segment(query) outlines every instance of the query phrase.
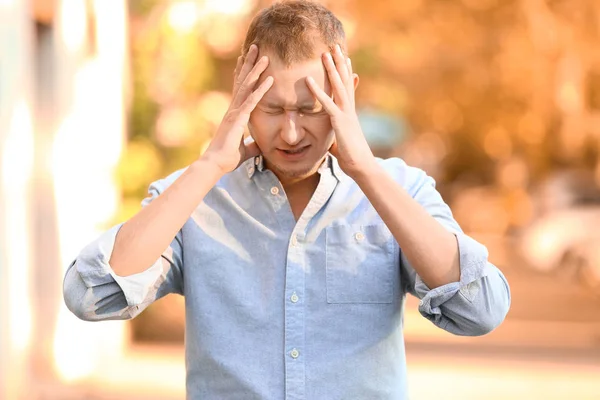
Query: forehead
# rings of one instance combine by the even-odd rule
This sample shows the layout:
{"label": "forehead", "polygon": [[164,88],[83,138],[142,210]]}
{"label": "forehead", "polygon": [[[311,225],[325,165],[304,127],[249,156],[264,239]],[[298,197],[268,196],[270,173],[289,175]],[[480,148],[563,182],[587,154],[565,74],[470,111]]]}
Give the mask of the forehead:
{"label": "forehead", "polygon": [[313,58],[300,62],[287,65],[276,56],[265,51],[263,54],[269,56],[269,66],[261,76],[260,82],[270,75],[275,79],[272,88],[265,95],[263,100],[268,102],[283,103],[287,105],[293,104],[300,102],[312,101],[314,97],[306,84],[306,77],[311,76],[321,88],[328,92],[329,88],[329,84],[326,72],[320,56],[320,52]]}

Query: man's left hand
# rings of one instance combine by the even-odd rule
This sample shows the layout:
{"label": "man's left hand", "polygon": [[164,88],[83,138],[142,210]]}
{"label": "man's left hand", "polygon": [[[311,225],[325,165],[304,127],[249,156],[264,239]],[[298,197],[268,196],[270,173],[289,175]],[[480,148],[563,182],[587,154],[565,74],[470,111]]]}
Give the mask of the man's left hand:
{"label": "man's left hand", "polygon": [[337,159],[343,171],[351,177],[356,173],[364,171],[365,167],[375,164],[375,159],[360,126],[355,107],[355,81],[359,77],[353,73],[350,59],[344,56],[339,46],[336,45],[333,55],[328,52],[323,54],[322,58],[332,89],[332,97],[328,96],[312,77],[307,77],[306,81],[309,88],[330,116],[332,125],[335,135],[335,139],[330,151]]}

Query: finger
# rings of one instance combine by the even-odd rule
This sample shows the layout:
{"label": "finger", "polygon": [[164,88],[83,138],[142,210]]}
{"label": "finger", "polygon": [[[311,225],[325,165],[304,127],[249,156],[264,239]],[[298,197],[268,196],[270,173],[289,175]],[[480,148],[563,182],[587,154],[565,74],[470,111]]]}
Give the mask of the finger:
{"label": "finger", "polygon": [[351,59],[347,57],[346,62],[347,66],[349,75],[349,77],[346,83],[346,88],[348,95],[350,101],[352,105],[353,108],[355,104],[355,75],[352,70],[352,66]]}
{"label": "finger", "polygon": [[242,118],[241,123],[247,123],[251,112],[253,111],[258,103],[269,89],[270,89],[274,81],[272,76],[268,76],[259,86],[259,87],[246,98],[242,105],[240,109],[240,118]]}
{"label": "finger", "polygon": [[339,44],[338,43],[335,47],[333,54],[333,58],[339,75],[343,83],[346,85],[349,78],[348,67],[346,60],[346,58],[343,53]]}
{"label": "finger", "polygon": [[250,72],[242,83],[239,87],[237,92],[231,104],[235,107],[241,106],[244,102],[251,94],[255,87],[262,73],[265,71],[269,64],[269,60],[267,56],[263,56],[254,66]]}
{"label": "finger", "polygon": [[241,64],[241,66],[235,68],[238,72],[234,81],[234,89],[233,93],[234,97],[239,89],[239,88],[255,65],[256,61],[258,57],[258,49],[255,44],[251,45],[245,58],[238,59],[238,65]]}
{"label": "finger", "polygon": [[234,77],[233,84],[233,94],[235,95],[241,83],[239,80],[239,76],[241,68],[243,64],[243,56],[239,56],[237,60],[236,66],[234,70],[233,77]]}
{"label": "finger", "polygon": [[347,90],[354,90],[354,75],[352,69],[352,65],[351,60],[349,57],[346,59],[346,63],[348,74],[348,78],[346,82],[346,86]]}
{"label": "finger", "polygon": [[325,53],[324,60],[324,64],[327,71],[329,79],[331,83],[333,90],[333,98],[335,99],[335,103],[342,108],[346,107],[347,101],[347,96],[346,89],[343,83],[337,70],[332,57],[330,53]]}
{"label": "finger", "polygon": [[347,61],[348,70],[349,76],[353,80],[354,75],[353,70],[352,63],[350,57],[348,57],[346,61]]}
{"label": "finger", "polygon": [[338,107],[335,103],[332,98],[327,95],[317,84],[312,77],[307,77],[306,80],[307,85],[313,94],[321,104],[322,104],[326,111],[330,116],[334,116],[336,114],[340,111]]}
{"label": "finger", "polygon": [[240,70],[241,70],[241,66],[243,65],[243,56],[240,55],[237,59],[236,66],[234,70],[234,77],[238,77],[236,76],[238,75]]}

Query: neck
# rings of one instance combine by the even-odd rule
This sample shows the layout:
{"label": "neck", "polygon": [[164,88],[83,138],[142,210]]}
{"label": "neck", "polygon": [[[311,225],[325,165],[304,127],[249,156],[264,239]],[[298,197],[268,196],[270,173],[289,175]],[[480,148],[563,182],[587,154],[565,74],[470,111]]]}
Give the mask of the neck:
{"label": "neck", "polygon": [[281,183],[288,197],[292,193],[308,193],[311,197],[317,187],[320,180],[320,175],[318,171],[322,164],[326,159],[325,157],[321,162],[317,163],[311,171],[301,176],[287,176],[271,166],[269,162],[265,159],[266,168],[270,169],[277,177]]}
{"label": "neck", "polygon": [[308,176],[300,178],[294,178],[282,179],[283,177],[279,178],[285,191],[288,196],[299,193],[306,193],[312,195],[316,189],[318,185],[320,179],[320,175],[316,172]]}

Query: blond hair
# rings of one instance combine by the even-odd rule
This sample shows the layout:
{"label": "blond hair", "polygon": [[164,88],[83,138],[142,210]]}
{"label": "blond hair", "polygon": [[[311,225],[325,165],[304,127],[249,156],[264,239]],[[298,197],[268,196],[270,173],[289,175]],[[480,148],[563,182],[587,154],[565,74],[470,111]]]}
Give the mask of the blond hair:
{"label": "blond hair", "polygon": [[262,52],[267,50],[275,53],[286,65],[314,58],[316,49],[320,44],[325,45],[331,52],[336,44],[340,45],[343,52],[346,52],[345,33],[342,24],[336,16],[326,8],[318,3],[306,0],[289,0],[275,3],[271,6],[260,11],[253,19],[248,29],[242,48],[242,55],[245,57],[251,45],[256,44]]}

